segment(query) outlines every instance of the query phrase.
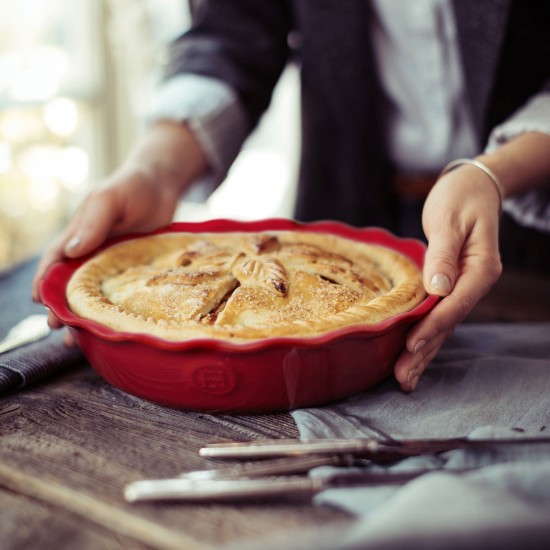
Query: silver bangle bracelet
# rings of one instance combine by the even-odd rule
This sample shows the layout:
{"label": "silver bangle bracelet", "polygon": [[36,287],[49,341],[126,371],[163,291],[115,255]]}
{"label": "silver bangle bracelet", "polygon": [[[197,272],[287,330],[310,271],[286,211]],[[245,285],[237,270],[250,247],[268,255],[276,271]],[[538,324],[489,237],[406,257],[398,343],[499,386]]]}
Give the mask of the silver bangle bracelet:
{"label": "silver bangle bracelet", "polygon": [[476,167],[483,171],[491,180],[499,196],[499,215],[502,211],[503,193],[501,183],[493,171],[483,163],[477,160],[468,158],[459,158],[448,163],[441,171],[439,177],[440,177],[460,166],[468,164]]}

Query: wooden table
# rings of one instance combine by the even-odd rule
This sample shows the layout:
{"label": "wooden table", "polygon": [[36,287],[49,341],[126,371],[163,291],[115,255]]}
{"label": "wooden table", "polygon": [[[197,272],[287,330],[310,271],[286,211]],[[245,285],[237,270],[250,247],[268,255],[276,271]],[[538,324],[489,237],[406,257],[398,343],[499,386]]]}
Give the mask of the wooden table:
{"label": "wooden table", "polygon": [[[236,416],[203,414],[175,410],[155,405],[125,394],[100,379],[88,365],[84,364],[35,386],[0,398],[0,544],[2,549],[131,549],[201,549],[231,547],[267,548],[268,542],[285,547],[285,540],[298,541],[300,534],[327,525],[335,527],[353,522],[352,518],[342,511],[315,507],[309,501],[299,500],[215,504],[155,503],[127,504],[121,495],[125,484],[137,479],[174,476],[181,472],[220,465],[199,457],[198,450],[205,442],[220,439],[249,439],[267,437],[299,437],[290,414]],[[546,277],[509,271],[466,321],[550,321],[550,282]],[[30,281],[35,267],[31,264],[3,276],[0,283],[0,306],[4,312],[0,329],[2,336],[14,321],[42,308],[30,301]]]}

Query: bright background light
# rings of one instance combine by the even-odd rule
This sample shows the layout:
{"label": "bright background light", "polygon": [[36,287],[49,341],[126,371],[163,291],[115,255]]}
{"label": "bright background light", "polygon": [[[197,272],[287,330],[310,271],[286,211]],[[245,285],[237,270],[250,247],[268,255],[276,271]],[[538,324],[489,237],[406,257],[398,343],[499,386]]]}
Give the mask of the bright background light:
{"label": "bright background light", "polygon": [[[40,252],[67,223],[87,192],[120,165],[144,127],[142,119],[154,88],[163,71],[167,43],[186,29],[190,22],[187,0],[0,0],[0,271]],[[244,146],[225,181],[208,198],[200,185],[182,199],[175,216],[177,220],[196,220],[217,217],[247,219],[292,215],[299,117],[297,94],[298,68],[291,66],[286,70],[273,95],[270,108]]]}
{"label": "bright background light", "polygon": [[79,119],[79,114],[76,102],[68,98],[60,97],[52,100],[45,105],[44,110],[44,120],[48,129],[54,134],[61,137],[69,137],[73,135],[78,127]]}

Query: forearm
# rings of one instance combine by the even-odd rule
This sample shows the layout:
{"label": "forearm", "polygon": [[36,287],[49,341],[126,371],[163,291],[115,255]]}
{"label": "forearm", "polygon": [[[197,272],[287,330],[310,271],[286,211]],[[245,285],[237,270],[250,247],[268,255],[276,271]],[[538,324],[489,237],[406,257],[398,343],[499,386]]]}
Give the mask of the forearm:
{"label": "forearm", "polygon": [[507,198],[545,187],[550,187],[550,136],[540,132],[529,132],[520,135],[502,145],[494,151],[480,155],[476,158],[487,165],[497,176],[503,193],[503,198]]}
{"label": "forearm", "polygon": [[119,171],[137,170],[141,172],[148,178],[161,186],[163,191],[175,197],[179,197],[192,183],[209,169],[208,161],[197,140],[185,124],[169,121],[159,121],[150,127],[142,138],[136,145]]}
{"label": "forearm", "polygon": [[170,121],[186,125],[192,132],[200,147],[206,156],[209,166],[207,179],[212,188],[224,180],[231,165],[236,157],[250,130],[245,112],[234,90],[227,84],[219,80],[194,74],[183,74],[175,77],[163,83],[156,91],[147,120],[148,126],[160,121]]}

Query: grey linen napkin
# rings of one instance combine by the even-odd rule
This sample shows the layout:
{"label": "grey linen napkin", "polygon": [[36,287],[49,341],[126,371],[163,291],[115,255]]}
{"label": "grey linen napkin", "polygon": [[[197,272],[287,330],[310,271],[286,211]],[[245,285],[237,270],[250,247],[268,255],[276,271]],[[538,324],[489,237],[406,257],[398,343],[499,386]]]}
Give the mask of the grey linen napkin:
{"label": "grey linen napkin", "polygon": [[54,332],[47,337],[37,342],[31,343],[0,355],[0,394],[25,387],[39,382],[67,368],[81,364],[85,359],[78,347],[68,347],[63,343],[64,330]]}
{"label": "grey linen napkin", "polygon": [[[37,383],[67,368],[81,364],[84,360],[83,355],[79,349],[66,347],[63,341],[65,329],[53,331],[47,338],[11,351],[0,354],[0,395]],[[0,274],[0,336],[4,337],[15,324],[31,314],[45,314],[45,307],[41,304],[33,303],[31,297],[32,282],[39,258],[35,257]]]}
{"label": "grey linen napkin", "polygon": [[[423,475],[401,486],[389,486],[331,489],[316,495],[315,504],[343,508],[358,518],[350,527],[344,527],[336,533],[318,533],[305,543],[308,547],[339,549],[363,548],[550,548],[550,444],[535,445],[481,450],[455,450],[438,456],[409,458],[387,469],[434,468],[434,472]],[[376,436],[381,432],[397,437],[413,438],[466,436],[474,438],[537,436],[550,436],[550,323],[463,325],[456,330],[422,378],[415,392],[409,395],[400,391],[395,381],[389,380],[359,395],[330,406],[292,411],[302,439],[311,438]],[[467,473],[456,474],[453,469],[474,468]],[[327,471],[318,469],[311,474],[317,476]]]}

